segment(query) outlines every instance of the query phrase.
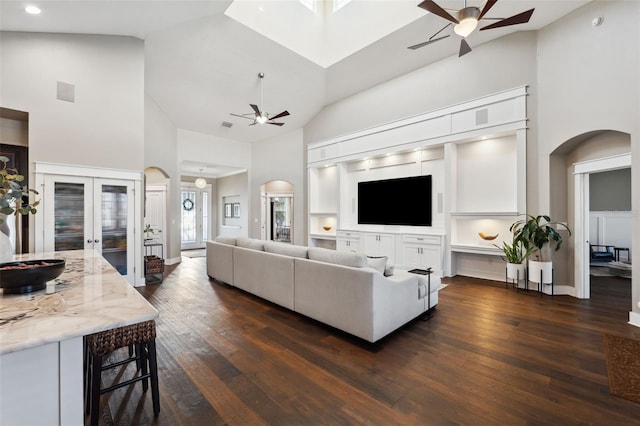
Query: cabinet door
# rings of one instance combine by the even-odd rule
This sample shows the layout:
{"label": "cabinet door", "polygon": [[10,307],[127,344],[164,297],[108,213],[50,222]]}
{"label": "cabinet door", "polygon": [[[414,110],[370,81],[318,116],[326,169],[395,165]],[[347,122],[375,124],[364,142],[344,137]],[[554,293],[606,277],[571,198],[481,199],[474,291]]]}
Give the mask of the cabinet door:
{"label": "cabinet door", "polygon": [[336,250],[350,251],[354,251],[359,252],[360,250],[360,243],[358,239],[342,238],[341,238],[337,240],[336,246]]}
{"label": "cabinet door", "polygon": [[378,234],[378,256],[386,256],[389,263],[394,264],[395,262],[395,246],[394,235],[386,234]]}
{"label": "cabinet door", "polygon": [[378,234],[366,233],[364,235],[364,252],[369,256],[380,256],[379,249]]}
{"label": "cabinet door", "polygon": [[434,272],[439,273],[442,269],[440,248],[439,246],[429,245],[424,245],[421,250],[422,256],[423,267],[431,267]]}
{"label": "cabinet door", "polygon": [[387,256],[389,263],[395,263],[394,255],[395,249],[394,236],[390,234],[367,233],[364,237],[365,247],[365,253],[369,256]]}
{"label": "cabinet door", "polygon": [[421,268],[421,269],[426,267],[422,262],[422,255],[421,251],[422,247],[421,245],[411,244],[406,244],[406,242],[403,246],[403,259],[406,269]]}

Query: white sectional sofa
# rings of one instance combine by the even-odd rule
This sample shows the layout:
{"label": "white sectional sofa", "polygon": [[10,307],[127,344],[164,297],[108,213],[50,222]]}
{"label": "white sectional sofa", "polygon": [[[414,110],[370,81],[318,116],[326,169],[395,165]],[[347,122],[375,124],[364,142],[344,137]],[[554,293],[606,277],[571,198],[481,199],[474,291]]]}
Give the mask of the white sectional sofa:
{"label": "white sectional sofa", "polygon": [[294,311],[371,342],[378,340],[437,305],[440,280],[437,276],[428,277],[399,270],[391,276],[384,276],[384,259],[368,257],[361,253],[330,250],[322,248],[297,246],[288,244],[245,238],[229,238],[219,237],[214,241],[207,241],[207,273],[209,277],[236,287]]}

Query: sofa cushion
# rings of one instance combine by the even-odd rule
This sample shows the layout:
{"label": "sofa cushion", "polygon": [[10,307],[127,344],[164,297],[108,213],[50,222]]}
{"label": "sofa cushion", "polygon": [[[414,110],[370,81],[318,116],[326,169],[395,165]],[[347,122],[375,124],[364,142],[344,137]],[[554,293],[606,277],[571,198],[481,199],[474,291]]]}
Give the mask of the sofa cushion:
{"label": "sofa cushion", "polygon": [[348,251],[339,251],[317,247],[309,247],[308,254],[309,259],[329,263],[336,264],[344,266],[361,268],[367,266],[366,255],[360,253]]}
{"label": "sofa cushion", "polygon": [[386,256],[367,256],[367,262],[368,266],[373,268],[382,274],[384,274],[386,268],[387,258]]}
{"label": "sofa cushion", "polygon": [[231,245],[235,246],[236,244],[236,238],[233,237],[229,237],[219,236],[215,238],[215,242]]}
{"label": "sofa cushion", "polygon": [[304,246],[298,246],[285,243],[277,242],[266,242],[264,245],[264,251],[277,254],[300,258],[307,258],[307,253],[308,249]]}
{"label": "sofa cushion", "polygon": [[239,247],[257,250],[262,251],[264,251],[264,247],[265,241],[257,239],[249,238],[238,238],[236,241],[236,245]]}

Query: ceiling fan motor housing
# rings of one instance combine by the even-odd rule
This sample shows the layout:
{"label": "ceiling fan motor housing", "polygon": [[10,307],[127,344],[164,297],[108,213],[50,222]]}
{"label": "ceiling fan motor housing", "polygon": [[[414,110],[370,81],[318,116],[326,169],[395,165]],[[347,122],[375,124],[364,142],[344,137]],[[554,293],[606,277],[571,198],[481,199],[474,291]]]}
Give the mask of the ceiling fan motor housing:
{"label": "ceiling fan motor housing", "polygon": [[479,8],[475,7],[466,7],[458,11],[458,21],[460,22],[464,20],[465,19],[472,18],[476,20],[478,20],[478,16],[479,17],[481,12]]}

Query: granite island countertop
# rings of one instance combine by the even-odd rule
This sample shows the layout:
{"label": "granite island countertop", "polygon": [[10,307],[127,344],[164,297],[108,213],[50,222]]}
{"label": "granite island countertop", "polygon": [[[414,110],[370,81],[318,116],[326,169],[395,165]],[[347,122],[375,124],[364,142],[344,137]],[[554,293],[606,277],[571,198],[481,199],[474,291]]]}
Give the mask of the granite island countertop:
{"label": "granite island countertop", "polygon": [[[158,311],[95,250],[77,250],[17,255],[15,260],[50,259],[66,259],[65,271],[55,280],[47,284],[47,289],[26,294],[12,295],[0,295],[0,355],[33,347],[153,319],[158,318]],[[55,289],[54,293],[46,294]]]}

